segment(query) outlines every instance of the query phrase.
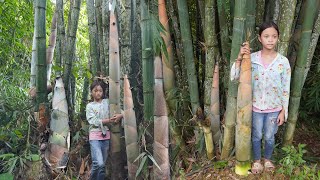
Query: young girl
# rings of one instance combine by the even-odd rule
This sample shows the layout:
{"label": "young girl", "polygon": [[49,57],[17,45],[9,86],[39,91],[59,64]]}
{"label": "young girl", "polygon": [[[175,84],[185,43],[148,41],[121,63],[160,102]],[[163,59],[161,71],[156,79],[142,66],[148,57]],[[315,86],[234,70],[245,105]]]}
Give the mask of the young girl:
{"label": "young girl", "polygon": [[92,166],[90,178],[92,180],[105,180],[105,164],[107,159],[110,141],[110,133],[108,127],[105,125],[113,123],[117,123],[121,120],[122,116],[121,114],[117,114],[111,118],[109,118],[109,104],[108,99],[104,99],[108,93],[105,92],[106,86],[102,81],[94,81],[90,87],[93,102],[90,102],[86,107],[86,117],[90,125],[89,128],[89,139],[91,154],[92,162]]}
{"label": "young girl", "polygon": [[[262,50],[251,54],[252,70],[252,83],[253,97],[252,101],[253,105],[252,124],[252,138],[253,156],[254,160],[251,171],[255,174],[263,172],[263,168],[267,171],[272,171],[275,167],[271,161],[275,140],[274,136],[278,130],[278,126],[282,125],[287,120],[289,98],[291,71],[290,66],[287,58],[276,52],[275,48],[279,37],[279,31],[277,25],[272,22],[266,22],[260,25],[258,38],[262,46]],[[243,54],[250,54],[250,50],[247,43],[243,43],[236,61],[233,65],[231,71],[231,80],[239,80],[241,62]],[[264,155],[264,166],[262,165],[261,154],[261,142],[263,133],[265,142]]]}

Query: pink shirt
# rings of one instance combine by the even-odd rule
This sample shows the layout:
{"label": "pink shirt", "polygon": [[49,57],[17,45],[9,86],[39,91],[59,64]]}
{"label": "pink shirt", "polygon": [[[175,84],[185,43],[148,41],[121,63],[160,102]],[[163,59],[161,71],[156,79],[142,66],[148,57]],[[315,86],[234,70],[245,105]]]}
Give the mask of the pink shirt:
{"label": "pink shirt", "polygon": [[110,131],[106,131],[106,135],[104,138],[102,135],[102,131],[90,131],[89,136],[89,140],[109,140],[110,138]]}

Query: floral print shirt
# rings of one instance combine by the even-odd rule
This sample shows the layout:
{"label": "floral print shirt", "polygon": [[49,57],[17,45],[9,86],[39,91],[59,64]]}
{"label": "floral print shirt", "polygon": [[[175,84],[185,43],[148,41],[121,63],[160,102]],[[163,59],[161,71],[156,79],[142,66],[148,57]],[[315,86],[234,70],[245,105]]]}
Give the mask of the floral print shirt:
{"label": "floral print shirt", "polygon": [[109,118],[109,103],[108,99],[104,99],[100,102],[91,102],[87,104],[86,109],[86,116],[87,120],[89,123],[89,130],[90,132],[99,131],[105,133],[106,133],[107,130],[109,130],[107,126],[102,124],[102,119]]}
{"label": "floral print shirt", "polygon": [[[289,62],[287,58],[282,55],[278,53],[275,59],[266,67],[261,63],[261,51],[259,51],[251,54],[252,70],[252,83],[253,97],[252,101],[254,107],[263,110],[274,109],[283,107],[285,111],[285,121],[287,120],[288,114],[288,109],[290,90],[291,70]],[[231,81],[239,80],[240,72],[240,68],[236,68],[235,63],[234,63],[231,69]]]}

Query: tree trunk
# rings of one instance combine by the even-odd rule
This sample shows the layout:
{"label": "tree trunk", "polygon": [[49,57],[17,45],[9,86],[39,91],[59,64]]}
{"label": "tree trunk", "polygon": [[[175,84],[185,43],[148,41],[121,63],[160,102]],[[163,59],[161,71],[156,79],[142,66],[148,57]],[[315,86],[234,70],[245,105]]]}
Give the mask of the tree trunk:
{"label": "tree trunk", "polygon": [[[121,113],[120,104],[120,66],[119,47],[118,24],[115,13],[114,11],[111,11],[110,18],[110,32],[109,55],[109,85],[110,89],[109,93],[110,111],[110,117],[115,116],[113,115]],[[121,142],[120,138],[121,134],[120,124],[116,124],[111,127],[111,143],[112,141],[111,150],[112,174],[112,179],[123,179],[124,172],[123,159],[121,155]]]}
{"label": "tree trunk", "polygon": [[317,11],[318,10],[317,5],[317,0],[307,0],[307,7],[308,11],[305,11],[303,24],[302,27],[302,32],[299,45],[298,55],[295,67],[292,76],[292,80],[289,106],[288,113],[289,111],[288,117],[283,143],[284,145],[288,145],[292,144],[296,123],[298,119],[298,113],[300,102],[301,97],[301,93],[304,83],[304,74],[308,72],[306,72],[306,68],[308,56],[308,52],[311,39],[312,30]]}
{"label": "tree trunk", "polygon": [[[236,120],[236,108],[237,96],[237,92],[238,82],[231,82],[229,78],[228,92],[227,99],[227,104],[225,118],[225,125],[224,134],[223,147],[221,157],[221,159],[225,159],[229,157],[234,147],[235,126]],[[246,0],[236,0],[235,3],[235,12],[233,24],[232,47],[231,51],[230,66],[234,63],[236,59],[240,49],[240,45],[243,43],[244,39],[245,31],[246,9]]]}
{"label": "tree trunk", "polygon": [[280,4],[280,12],[281,12],[279,17],[278,24],[280,33],[279,37],[279,41],[277,51],[281,54],[285,56],[287,56],[289,43],[291,36],[291,32],[292,24],[294,19],[296,3],[297,0],[288,0],[286,1],[281,1]]}
{"label": "tree trunk", "polygon": [[169,152],[169,122],[167,110],[167,106],[163,90],[163,79],[162,64],[160,56],[156,56],[154,62],[155,71],[154,74],[154,79],[155,83],[154,88],[154,100],[155,104],[154,109],[154,139],[153,156],[158,165],[160,169],[155,165],[153,165],[154,173],[154,179],[170,179],[170,175]]}
{"label": "tree trunk", "polygon": [[87,1],[87,8],[88,20],[89,32],[90,50],[90,54],[92,65],[92,75],[94,76],[98,76],[98,73],[101,72],[101,68],[99,60],[98,46],[97,37],[98,37],[97,32],[96,18],[94,5],[94,1],[92,0],[91,1]]}
{"label": "tree trunk", "polygon": [[127,155],[128,175],[128,179],[131,180],[135,179],[135,176],[138,168],[139,162],[134,160],[139,156],[138,135],[137,129],[136,118],[133,102],[132,94],[129,81],[126,75],[125,74],[124,81],[124,129],[125,133],[126,149]]}

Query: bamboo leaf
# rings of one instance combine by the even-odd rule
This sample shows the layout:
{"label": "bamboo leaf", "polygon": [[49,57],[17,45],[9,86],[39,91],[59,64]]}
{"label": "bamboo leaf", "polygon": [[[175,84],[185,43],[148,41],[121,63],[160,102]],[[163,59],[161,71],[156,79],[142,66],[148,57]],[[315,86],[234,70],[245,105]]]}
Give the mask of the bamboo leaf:
{"label": "bamboo leaf", "polygon": [[136,174],[136,176],[137,178],[140,173],[147,159],[147,156],[144,156],[141,163],[140,164]]}
{"label": "bamboo leaf", "polygon": [[142,152],[134,161],[135,162],[139,159],[146,154],[146,152]]}
{"label": "bamboo leaf", "polygon": [[155,164],[160,171],[161,169],[158,164],[155,160],[151,155],[148,155],[149,159],[152,160],[153,164],[154,162],[154,166]]}

